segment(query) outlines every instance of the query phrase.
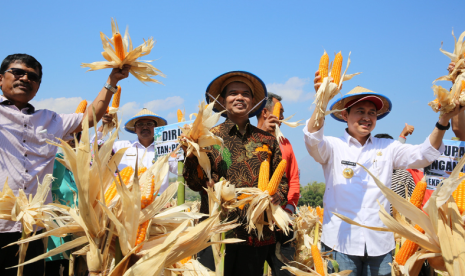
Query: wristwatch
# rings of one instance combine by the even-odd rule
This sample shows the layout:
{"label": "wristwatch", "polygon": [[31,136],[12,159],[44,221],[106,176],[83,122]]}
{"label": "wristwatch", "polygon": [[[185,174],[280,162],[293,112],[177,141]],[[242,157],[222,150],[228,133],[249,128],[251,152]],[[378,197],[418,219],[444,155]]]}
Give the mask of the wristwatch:
{"label": "wristwatch", "polygon": [[439,122],[436,123],[436,128],[438,128],[440,130],[448,130],[450,127],[450,123],[449,121],[447,126],[442,126],[444,125],[439,124]]}
{"label": "wristwatch", "polygon": [[116,93],[117,92],[117,88],[116,88],[112,86],[108,83],[107,82],[104,86],[104,88],[108,89],[109,90],[113,93]]}

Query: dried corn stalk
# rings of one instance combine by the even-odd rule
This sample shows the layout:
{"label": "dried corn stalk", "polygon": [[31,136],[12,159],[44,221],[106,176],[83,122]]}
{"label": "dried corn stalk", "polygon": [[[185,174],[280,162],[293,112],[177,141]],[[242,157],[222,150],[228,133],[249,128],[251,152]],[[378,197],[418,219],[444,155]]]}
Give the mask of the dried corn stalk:
{"label": "dried corn stalk", "polygon": [[441,45],[440,51],[452,60],[450,61],[455,63],[455,67],[453,71],[448,75],[443,76],[436,79],[433,83],[440,80],[445,80],[449,81],[456,82],[458,76],[459,76],[465,72],[465,40],[464,42],[465,35],[465,31],[461,34],[458,40],[456,38],[452,30],[452,34],[454,38],[455,43],[454,44],[454,51],[451,53],[446,51],[442,49],[442,42]]}
{"label": "dried corn stalk", "polygon": [[316,111],[317,113],[315,119],[315,126],[319,126],[318,122],[320,118],[332,113],[326,110],[327,106],[330,100],[336,96],[340,91],[343,82],[349,80],[355,76],[362,73],[346,74],[346,73],[351,62],[350,57],[350,52],[349,55],[345,71],[340,79],[339,83],[332,83],[333,78],[330,76],[323,78],[322,83],[317,92],[315,96],[314,104],[316,104]]}
{"label": "dried corn stalk", "polygon": [[[121,42],[115,41],[115,36],[120,34],[116,21],[112,20],[112,38],[110,39],[101,32],[100,35],[104,50],[101,55],[107,60],[104,61],[89,63],[85,63],[81,64],[81,67],[90,67],[89,71],[91,71],[108,68],[118,68],[122,69],[125,64],[131,65],[130,73],[143,83],[148,82],[162,83],[152,77],[159,75],[165,77],[163,73],[147,62],[152,62],[150,61],[145,61],[137,60],[141,57],[150,54],[155,42],[152,37],[150,38],[137,48],[133,49],[132,41],[128,33],[128,28],[126,31],[123,39],[122,39],[122,45],[119,45]],[[124,54],[124,58],[122,61],[119,56],[116,48],[120,48],[122,46]]]}
{"label": "dried corn stalk", "polygon": [[186,127],[180,127],[182,131],[187,137],[183,140],[179,142],[187,147],[187,151],[186,156],[193,154],[197,157],[200,165],[205,172],[209,180],[211,180],[211,166],[210,161],[207,155],[208,150],[204,148],[215,145],[221,145],[223,148],[223,139],[213,134],[210,130],[218,121],[224,111],[216,114],[213,110],[215,101],[214,101],[207,105],[202,101],[199,106],[199,111],[194,122]]}
{"label": "dried corn stalk", "polygon": [[364,167],[360,165],[374,178],[375,182],[382,192],[391,203],[400,213],[425,230],[425,235],[418,231],[409,223],[404,219],[399,219],[401,216],[394,218],[389,214],[380,206],[379,216],[387,228],[365,226],[353,221],[348,218],[338,214],[336,216],[349,223],[377,231],[388,231],[396,233],[420,245],[421,249],[406,261],[405,267],[394,263],[395,268],[394,271],[398,275],[417,275],[425,259],[443,262],[443,266],[451,276],[465,275],[465,233],[463,221],[457,206],[454,200],[451,196],[453,192],[465,177],[459,177],[460,170],[465,164],[465,160],[460,160],[450,176],[438,185],[436,190],[423,208],[426,214],[419,209],[417,207],[388,188]]}

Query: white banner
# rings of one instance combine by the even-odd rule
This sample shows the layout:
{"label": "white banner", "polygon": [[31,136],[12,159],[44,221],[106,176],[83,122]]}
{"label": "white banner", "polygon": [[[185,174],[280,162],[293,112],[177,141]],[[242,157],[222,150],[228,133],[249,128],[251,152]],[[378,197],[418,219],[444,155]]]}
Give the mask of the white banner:
{"label": "white banner", "polygon": [[194,121],[188,121],[184,122],[158,127],[154,131],[155,149],[158,156],[163,156],[168,154],[172,154],[171,158],[176,158],[179,162],[179,160],[183,160],[183,153],[182,149],[176,153],[173,154],[172,151],[178,146],[178,138],[182,133],[179,127],[188,124],[192,123]]}

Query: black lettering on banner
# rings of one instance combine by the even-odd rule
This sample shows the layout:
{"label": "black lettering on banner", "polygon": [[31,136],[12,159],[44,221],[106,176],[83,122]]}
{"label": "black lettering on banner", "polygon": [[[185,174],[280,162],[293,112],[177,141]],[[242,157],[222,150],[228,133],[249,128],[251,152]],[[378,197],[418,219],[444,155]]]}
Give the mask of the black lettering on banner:
{"label": "black lettering on banner", "polygon": [[464,155],[465,151],[465,147],[460,147],[460,152],[459,157],[462,157]]}
{"label": "black lettering on banner", "polygon": [[448,171],[452,171],[452,162],[448,161],[446,164],[446,169],[444,170]]}
{"label": "black lettering on banner", "polygon": [[182,131],[181,130],[180,128],[177,129],[178,133],[177,135],[179,136],[177,137],[181,136]]}
{"label": "black lettering on banner", "polygon": [[439,161],[437,160],[435,160],[431,165],[431,169],[434,170],[438,170]]}
{"label": "black lettering on banner", "polygon": [[440,162],[439,160],[439,170],[445,170],[445,161],[441,160]]}
{"label": "black lettering on banner", "polygon": [[164,154],[170,153],[169,152],[169,150],[168,145],[164,145],[166,146],[163,146],[164,150]]}
{"label": "black lettering on banner", "polygon": [[162,141],[167,141],[168,139],[168,133],[165,131],[163,131],[162,134]]}
{"label": "black lettering on banner", "polygon": [[160,152],[160,148],[161,147],[157,146],[157,153],[159,156]]}
{"label": "black lettering on banner", "polygon": [[455,157],[459,155],[457,155],[459,148],[455,146],[454,146],[452,148],[452,157]]}
{"label": "black lettering on banner", "polygon": [[171,140],[173,140],[177,139],[176,130],[172,129],[174,130],[171,130]]}
{"label": "black lettering on banner", "polygon": [[450,156],[451,152],[451,146],[447,145],[445,145],[444,156]]}

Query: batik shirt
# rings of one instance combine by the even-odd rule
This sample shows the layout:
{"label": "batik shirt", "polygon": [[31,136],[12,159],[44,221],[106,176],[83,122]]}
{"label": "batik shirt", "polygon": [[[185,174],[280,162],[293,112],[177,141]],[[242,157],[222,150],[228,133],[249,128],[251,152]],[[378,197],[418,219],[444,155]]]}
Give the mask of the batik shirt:
{"label": "batik shirt", "polygon": [[[211,132],[220,137],[224,140],[224,147],[221,152],[220,146],[214,146],[208,154],[211,163],[212,179],[216,183],[223,177],[231,182],[237,188],[254,187],[258,187],[259,172],[261,163],[268,158],[268,154],[271,154],[270,159],[270,177],[275,170],[282,158],[280,148],[278,143],[274,136],[253,126],[248,121],[244,135],[240,133],[238,126],[228,119],[223,123],[211,129]],[[227,233],[227,238],[237,238],[245,240],[249,246],[261,246],[275,243],[275,234],[268,227],[264,227],[264,237],[259,241],[254,230],[249,234],[246,228],[247,219],[246,217],[247,206],[241,210],[237,208],[231,210],[226,215],[230,221],[237,218],[242,225]],[[183,174],[187,184],[192,190],[200,192],[201,198],[201,212],[208,214],[208,196],[204,189],[208,179],[204,173],[200,175],[197,168],[199,163],[197,157],[190,157],[186,159]],[[287,198],[288,188],[287,178],[283,176],[277,192],[282,202],[285,202]],[[264,149],[264,145],[268,146],[270,153]]]}

